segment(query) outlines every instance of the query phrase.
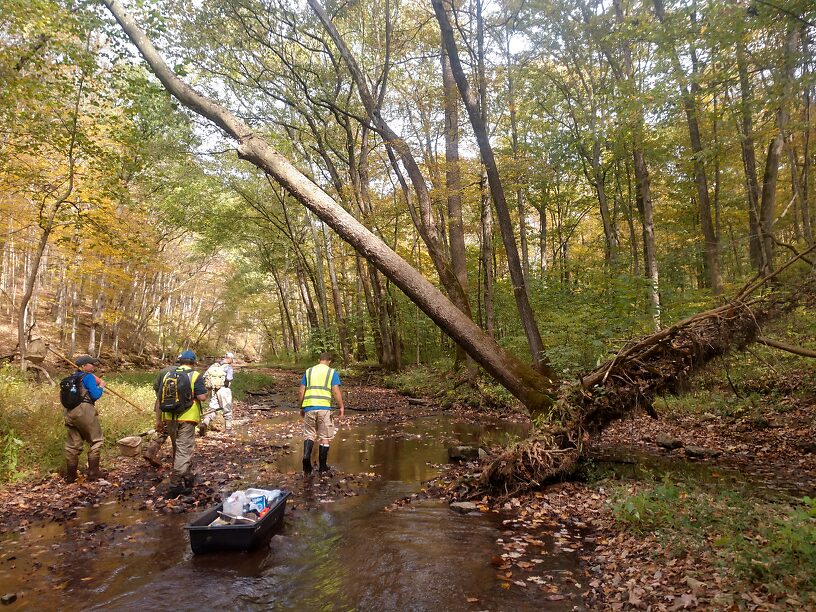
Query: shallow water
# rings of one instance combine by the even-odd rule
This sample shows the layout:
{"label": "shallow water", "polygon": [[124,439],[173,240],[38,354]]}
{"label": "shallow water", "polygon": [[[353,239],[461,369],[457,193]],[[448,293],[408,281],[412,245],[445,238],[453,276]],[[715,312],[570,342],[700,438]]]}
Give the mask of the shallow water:
{"label": "shallow water", "polygon": [[[83,509],[77,518],[65,524],[40,525],[0,541],[0,593],[18,593],[18,601],[7,609],[35,609],[176,610],[225,608],[243,610],[514,610],[573,609],[572,601],[545,602],[538,587],[502,589],[490,559],[503,552],[496,543],[503,533],[502,516],[490,513],[462,516],[439,502],[421,502],[389,512],[385,508],[397,500],[418,491],[422,481],[439,474],[439,465],[447,460],[447,446],[456,443],[477,443],[486,436],[523,435],[523,426],[498,423],[470,425],[446,416],[420,418],[404,424],[344,425],[332,444],[329,463],[347,473],[373,472],[380,476],[356,496],[333,499],[317,480],[290,509],[268,547],[248,553],[192,555],[183,526],[193,518],[188,515],[161,515],[113,501],[96,508]],[[549,539],[549,553],[541,567],[565,593],[576,589],[559,578],[577,569],[577,553],[557,552]],[[279,470],[297,472],[301,466],[297,450],[278,459]],[[273,424],[297,418],[293,415],[269,420],[271,436]],[[292,439],[293,449],[299,446],[299,437]]]}

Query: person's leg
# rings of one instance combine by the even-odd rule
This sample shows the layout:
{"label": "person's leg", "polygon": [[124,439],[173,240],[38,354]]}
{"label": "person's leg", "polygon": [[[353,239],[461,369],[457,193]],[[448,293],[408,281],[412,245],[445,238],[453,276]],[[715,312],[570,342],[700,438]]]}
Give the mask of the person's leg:
{"label": "person's leg", "polygon": [[180,461],[179,463],[180,456],[177,437],[178,437],[178,432],[179,422],[175,420],[165,422],[165,426],[172,444],[173,456],[173,467],[170,478],[171,491],[174,487],[178,488],[183,483],[183,474],[179,471]]}
{"label": "person's leg", "polygon": [[195,438],[196,424],[189,422],[183,422],[178,424],[177,444],[177,461],[174,465],[174,471],[177,468],[181,476],[183,485],[183,493],[187,493],[191,490],[195,480],[194,463]]}
{"label": "person's leg", "polygon": [[225,426],[226,430],[230,430],[232,428],[233,418],[232,405],[233,401],[231,389],[224,387],[219,390],[217,394],[221,409],[222,409],[225,421]]}
{"label": "person's leg", "polygon": [[319,456],[319,472],[324,473],[330,471],[327,461],[331,439],[333,439],[335,432],[330,409],[325,411],[319,411],[317,427],[317,432],[320,439]]}
{"label": "person's leg", "polygon": [[318,411],[307,411],[304,415],[304,422],[303,426],[304,432],[304,448],[302,464],[304,474],[309,475],[312,471],[311,455],[314,447],[315,440],[317,435],[316,426],[316,418]]}
{"label": "person's leg", "polygon": [[66,410],[64,413],[64,421],[67,432],[66,440],[64,449],[66,462],[66,482],[71,483],[75,482],[77,477],[79,456],[83,447],[83,440],[79,431],[74,425],[71,413]]}
{"label": "person's leg", "polygon": [[88,475],[89,480],[96,480],[107,477],[107,473],[100,468],[100,458],[101,449],[104,443],[104,438],[98,416],[97,410],[94,406],[90,415],[87,429],[90,445],[88,453],[89,472]]}
{"label": "person's leg", "polygon": [[207,410],[203,413],[202,419],[198,427],[198,431],[200,435],[205,435],[211,421],[214,419],[219,408],[219,403],[216,392],[212,392],[211,398],[210,398]]}
{"label": "person's leg", "polygon": [[88,480],[92,481],[106,476],[99,468],[100,458],[100,452],[104,442],[104,439],[95,406],[89,403],[83,403],[72,410],[71,415],[74,427],[77,429],[83,441],[89,443],[88,458]]}

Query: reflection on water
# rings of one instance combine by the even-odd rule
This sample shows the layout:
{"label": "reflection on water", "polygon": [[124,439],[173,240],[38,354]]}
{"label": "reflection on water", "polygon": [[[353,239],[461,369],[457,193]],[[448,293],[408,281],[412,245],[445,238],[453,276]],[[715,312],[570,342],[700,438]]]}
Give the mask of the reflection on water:
{"label": "reflection on water", "polygon": [[[189,517],[142,512],[116,503],[85,511],[67,525],[45,525],[1,542],[0,593],[20,592],[15,609],[118,609],[185,610],[189,609],[450,610],[487,609],[494,610],[571,609],[572,603],[541,603],[539,591],[520,589],[502,591],[489,560],[498,553],[495,540],[501,536],[501,517],[494,515],[460,516],[438,502],[425,502],[387,513],[383,508],[419,489],[420,482],[437,474],[437,465],[446,462],[449,443],[476,443],[486,434],[497,436],[509,428],[501,425],[472,426],[446,417],[433,417],[402,424],[376,424],[342,429],[332,445],[330,462],[344,472],[375,472],[383,476],[360,495],[324,504],[298,504],[316,509],[290,511],[267,549],[246,553],[192,556],[183,527]],[[298,471],[300,459],[298,452],[280,458],[280,470]],[[573,568],[576,559],[566,556],[552,567]],[[106,523],[110,528],[90,534],[97,523]],[[77,547],[64,545],[72,541],[81,542]],[[523,434],[518,426],[511,433]]]}

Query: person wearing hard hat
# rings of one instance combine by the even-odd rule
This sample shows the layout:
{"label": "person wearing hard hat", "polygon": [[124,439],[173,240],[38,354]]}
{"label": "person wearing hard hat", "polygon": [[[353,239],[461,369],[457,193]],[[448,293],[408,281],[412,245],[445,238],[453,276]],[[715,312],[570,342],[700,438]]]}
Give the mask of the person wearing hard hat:
{"label": "person wearing hard hat", "polygon": [[95,375],[96,366],[100,363],[99,359],[86,355],[76,357],[74,362],[78,369],[72,376],[76,382],[74,390],[78,404],[68,409],[64,403],[64,423],[68,433],[65,445],[66,466],[66,482],[73,483],[77,478],[79,457],[87,441],[88,445],[88,481],[101,479],[106,475],[100,468],[100,453],[104,440],[95,403],[103,394],[106,383]]}
{"label": "person wearing hard hat", "polygon": [[167,499],[191,492],[195,481],[195,474],[193,466],[196,427],[201,417],[201,402],[206,400],[207,394],[202,375],[193,369],[197,359],[194,351],[184,350],[178,357],[178,366],[162,370],[154,381],[154,388],[157,398],[155,406],[157,431],[167,431],[173,446],[173,469],[170,479],[170,486],[165,495]]}

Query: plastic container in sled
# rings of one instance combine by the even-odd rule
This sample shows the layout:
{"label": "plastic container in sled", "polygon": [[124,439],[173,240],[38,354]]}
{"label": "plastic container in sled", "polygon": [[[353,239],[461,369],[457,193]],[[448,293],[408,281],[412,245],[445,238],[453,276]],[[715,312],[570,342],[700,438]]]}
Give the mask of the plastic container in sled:
{"label": "plastic container in sled", "polygon": [[187,525],[192,551],[196,554],[224,551],[240,551],[253,549],[268,541],[274,528],[278,525],[284,516],[287,498],[292,495],[290,491],[281,491],[281,495],[277,497],[269,508],[269,511],[253,523],[226,525],[210,525],[222,515],[223,503],[209,510]]}

